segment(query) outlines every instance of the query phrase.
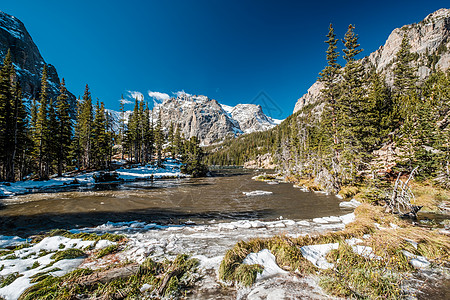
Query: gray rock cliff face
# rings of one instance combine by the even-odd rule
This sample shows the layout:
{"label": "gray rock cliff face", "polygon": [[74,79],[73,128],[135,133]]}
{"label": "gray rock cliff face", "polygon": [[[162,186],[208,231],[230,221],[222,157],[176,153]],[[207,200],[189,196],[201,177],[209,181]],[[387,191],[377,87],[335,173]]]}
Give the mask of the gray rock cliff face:
{"label": "gray rock cliff face", "polygon": [[275,126],[276,122],[272,119],[264,114],[260,105],[250,104],[238,104],[232,109],[231,114],[232,119],[237,121],[241,130],[245,133],[249,133],[259,131],[264,131],[269,129]]}
{"label": "gray rock cliff face", "polygon": [[[363,64],[367,67],[371,64],[375,67],[377,71],[385,75],[387,84],[393,86],[393,71],[395,64],[395,56],[399,49],[404,35],[408,37],[412,52],[418,57],[414,63],[417,68],[417,76],[423,81],[435,70],[439,69],[444,71],[450,68],[450,9],[441,9],[432,13],[419,23],[408,25],[394,29],[388,38],[385,44],[368,56],[362,59]],[[294,109],[294,113],[300,110],[307,105],[317,102],[320,98],[320,92],[323,87],[321,82],[317,81],[307,90],[309,91],[297,101]]]}
{"label": "gray rock cliff face", "polygon": [[239,104],[234,107],[219,104],[216,100],[203,96],[183,94],[177,97],[166,100],[155,108],[153,114],[156,120],[161,110],[161,121],[166,130],[169,128],[171,123],[180,130],[181,134],[188,138],[196,136],[203,145],[208,145],[222,140],[229,137],[235,137],[239,135],[252,132],[268,130],[276,125],[276,122],[263,113],[261,106],[252,104]]}
{"label": "gray rock cliff face", "polygon": [[[31,99],[39,99],[40,87],[40,81],[43,67],[45,62],[40,53],[38,48],[27,31],[24,25],[19,19],[0,11],[0,58],[2,62],[9,48],[10,49],[16,73],[22,89],[22,96],[26,99],[28,104]],[[60,80],[57,72],[54,66],[48,64],[49,95],[54,99],[59,95],[59,86]],[[72,111],[75,111],[76,100],[74,95],[69,92],[69,100],[71,105]]]}
{"label": "gray rock cliff face", "polygon": [[168,128],[172,122],[179,129],[181,134],[188,138],[195,136],[204,144],[210,144],[219,141],[228,136],[232,137],[238,134],[242,133],[237,123],[230,119],[217,101],[204,96],[192,96],[182,95],[177,97],[166,100],[155,109],[155,117],[159,117],[159,111],[161,111],[161,120],[163,127]]}

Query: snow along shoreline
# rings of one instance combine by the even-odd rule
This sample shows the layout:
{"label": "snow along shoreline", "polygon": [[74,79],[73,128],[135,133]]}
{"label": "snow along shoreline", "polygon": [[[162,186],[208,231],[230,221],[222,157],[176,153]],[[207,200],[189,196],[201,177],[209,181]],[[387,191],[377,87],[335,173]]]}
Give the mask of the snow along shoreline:
{"label": "snow along shoreline", "polygon": [[[0,183],[0,198],[41,192],[66,188],[70,188],[82,186],[95,186],[94,174],[99,172],[88,172],[72,176],[67,175],[59,178],[54,178],[44,181],[34,181],[32,180],[20,181],[12,183]],[[182,164],[174,160],[170,159],[163,162],[163,167],[159,168],[152,165],[140,166],[128,169],[120,168],[114,171],[119,175],[119,181],[128,182],[142,180],[148,180],[166,178],[183,178],[190,177],[190,175],[181,173],[180,168]]]}
{"label": "snow along shoreline", "polygon": [[[347,223],[354,220],[354,213],[337,217],[328,217],[297,221],[285,219],[271,221],[249,220],[242,220],[220,223],[212,220],[207,224],[198,225],[193,222],[187,222],[182,225],[162,225],[135,221],[129,222],[109,222],[93,228],[71,229],[70,233],[79,233],[83,232],[101,234],[108,233],[125,235],[128,240],[125,250],[115,255],[121,261],[134,261],[141,263],[148,257],[161,261],[166,258],[173,259],[178,254],[188,253],[200,261],[200,272],[205,276],[197,287],[196,293],[221,292],[220,285],[216,278],[220,263],[226,251],[239,241],[257,237],[262,238],[268,238],[278,234],[287,234],[293,237],[308,234],[343,229]],[[92,246],[92,242],[58,236],[45,239],[29,248],[14,251],[15,259],[8,259],[4,256],[0,256],[0,265],[4,266],[0,272],[0,276],[7,276],[16,272],[21,276],[10,284],[0,289],[0,296],[12,300],[17,299],[23,291],[31,285],[31,277],[40,272],[50,271],[50,275],[61,276],[77,268],[89,268],[94,269],[107,266],[110,262],[107,258],[98,260],[80,259],[65,259],[57,262],[58,271],[52,271],[53,267],[45,267],[52,262],[50,258],[53,253],[40,257],[38,254],[41,249],[52,251],[58,250],[62,243],[67,248],[75,248],[82,249],[88,246]],[[27,239],[15,236],[0,236],[0,248],[10,247],[26,243]],[[108,246],[111,242],[101,241],[94,246],[100,248]],[[39,267],[30,269],[35,262],[39,262]]]}

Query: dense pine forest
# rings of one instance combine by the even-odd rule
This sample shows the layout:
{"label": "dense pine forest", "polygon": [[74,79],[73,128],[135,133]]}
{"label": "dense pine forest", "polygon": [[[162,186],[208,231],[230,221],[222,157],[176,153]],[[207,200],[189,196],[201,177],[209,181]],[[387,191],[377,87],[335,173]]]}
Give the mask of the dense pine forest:
{"label": "dense pine forest", "polygon": [[33,100],[28,109],[22,99],[20,86],[11,59],[11,55],[9,51],[3,62],[0,73],[0,149],[0,181],[12,182],[25,179],[45,180],[55,175],[61,177],[65,172],[72,171],[112,169],[113,158],[126,160],[131,163],[145,164],[152,163],[161,168],[163,159],[169,156],[183,160],[183,171],[194,176],[200,176],[206,174],[206,167],[201,163],[203,152],[196,137],[187,141],[173,125],[167,130],[161,126],[161,118],[155,118],[148,105],[136,99],[134,110],[127,123],[122,100],[119,127],[102,102],[97,101],[93,103],[90,90],[87,84],[83,97],[77,101],[77,110],[72,118],[64,78],[60,84],[60,93],[56,100],[48,96],[48,79],[47,68],[44,64],[42,72],[40,98]]}
{"label": "dense pine forest", "polygon": [[[408,38],[404,36],[394,62],[393,83],[391,87],[386,83],[386,78],[375,70],[375,66],[364,64],[355,58],[362,52],[353,25],[349,26],[343,40],[342,58],[346,65],[340,66],[339,40],[330,24],[327,40],[328,48],[326,52],[327,65],[320,73],[319,78],[324,87],[321,91],[321,100],[317,103],[311,104],[287,118],[282,124],[267,132],[251,134],[210,148],[206,161],[210,164],[225,165],[240,164],[265,153],[271,153],[280,170],[287,174],[306,179],[313,180],[326,190],[337,192],[344,186],[368,180],[375,183],[378,179],[388,179],[401,172],[410,172],[417,166],[419,171],[417,178],[424,180],[428,179],[444,187],[450,187],[449,148],[450,72],[445,73],[435,68],[433,63],[437,57],[426,57],[433,72],[425,81],[419,81],[414,62],[419,58],[415,53],[411,53]],[[448,49],[439,49],[442,53]]]}

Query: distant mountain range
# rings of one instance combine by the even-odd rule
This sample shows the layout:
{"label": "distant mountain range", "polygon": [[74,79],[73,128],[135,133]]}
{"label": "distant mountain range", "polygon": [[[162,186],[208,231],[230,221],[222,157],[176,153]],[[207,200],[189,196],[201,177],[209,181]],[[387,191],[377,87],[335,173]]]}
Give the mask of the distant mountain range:
{"label": "distant mountain range", "polygon": [[[234,107],[223,105],[213,99],[200,95],[193,95],[182,93],[175,97],[165,100],[161,103],[157,104],[153,110],[153,116],[155,123],[161,110],[162,125],[167,130],[171,123],[180,129],[182,135],[188,138],[195,136],[200,140],[203,145],[207,145],[224,140],[226,138],[231,138],[248,133],[267,130],[279,124],[281,120],[273,119],[264,114],[260,105],[250,104],[239,104]],[[112,110],[108,110],[115,121],[114,127],[118,128],[118,123],[121,118],[120,112]],[[125,121],[127,122],[132,110],[125,112]]]}

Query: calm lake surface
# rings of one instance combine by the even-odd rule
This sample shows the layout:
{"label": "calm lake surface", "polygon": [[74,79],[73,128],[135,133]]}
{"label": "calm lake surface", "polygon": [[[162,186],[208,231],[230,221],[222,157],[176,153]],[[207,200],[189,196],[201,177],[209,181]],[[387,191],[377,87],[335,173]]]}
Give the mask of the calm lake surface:
{"label": "calm lake surface", "polygon": [[[191,220],[197,223],[238,219],[249,219],[272,220],[280,217],[297,220],[334,215],[338,216],[350,212],[339,208],[339,199],[333,196],[317,193],[304,193],[289,183],[283,183],[272,185],[250,179],[261,172],[239,169],[214,171],[212,177],[193,179],[160,180],[153,182],[143,182],[125,183],[117,186],[87,187],[50,193],[29,194],[1,200],[0,217],[0,235],[20,235],[24,236],[55,228],[72,228],[101,225],[107,222],[132,221],[136,220],[148,222],[171,223],[176,224]],[[256,190],[270,191],[274,194],[259,196],[246,196],[242,193]]]}

